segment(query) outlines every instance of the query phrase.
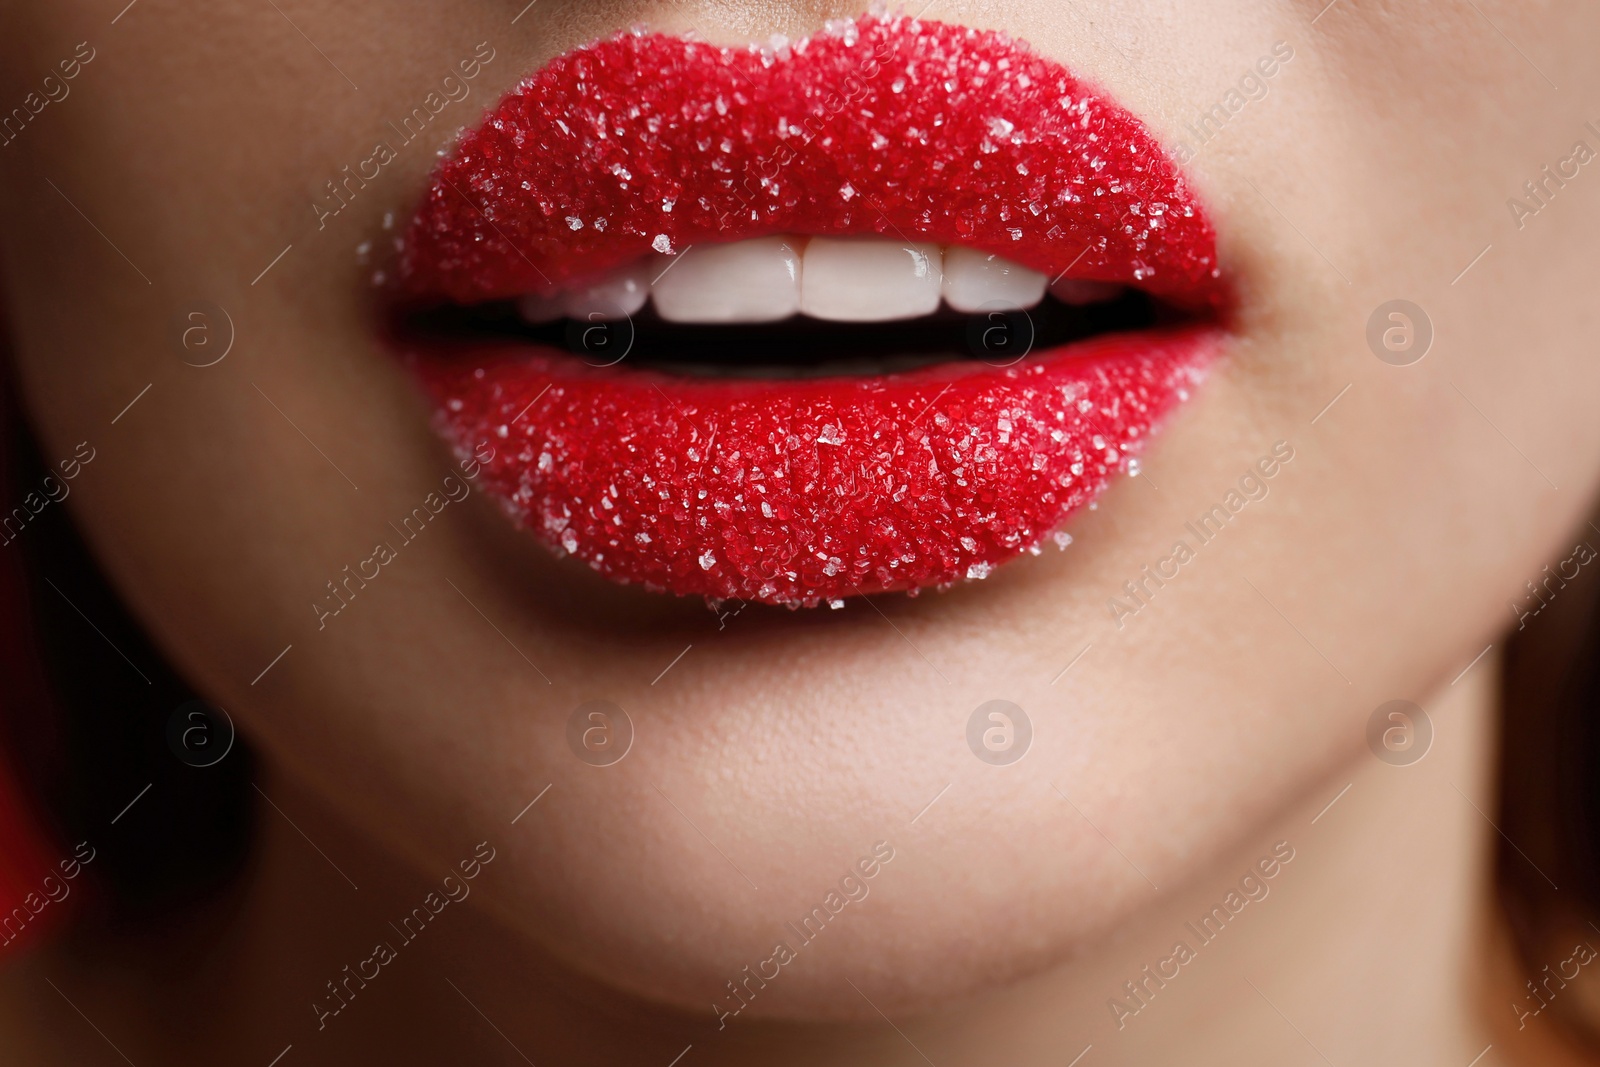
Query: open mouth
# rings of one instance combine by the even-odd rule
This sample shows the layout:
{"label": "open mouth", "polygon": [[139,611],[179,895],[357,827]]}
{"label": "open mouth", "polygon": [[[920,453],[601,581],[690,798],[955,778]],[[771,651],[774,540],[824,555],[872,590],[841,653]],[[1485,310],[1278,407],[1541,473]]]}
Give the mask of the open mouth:
{"label": "open mouth", "polygon": [[1126,286],[1064,278],[1056,282],[1002,258],[957,246],[916,245],[886,240],[779,236],[691,249],[681,263],[641,261],[585,286],[551,295],[529,294],[517,300],[435,308],[406,317],[403,325],[417,337],[514,341],[566,350],[593,366],[621,364],[689,377],[795,379],[897,373],[948,361],[976,359],[997,367],[1018,362],[1030,353],[1117,332],[1184,324],[1194,317]]}
{"label": "open mouth", "polygon": [[808,40],[733,50],[666,35],[628,34],[562,56],[518,87],[447,157],[403,241],[394,340],[436,402],[441,430],[458,451],[487,456],[479,483],[549,548],[578,557],[608,577],[665,592],[808,606],[861,593],[918,589],[987,576],[997,564],[1040,548],[1132,462],[1169,411],[1190,394],[1219,348],[1225,298],[1212,229],[1173,164],[1138,121],[1050,61],[1002,35],[893,16],[838,23]]}

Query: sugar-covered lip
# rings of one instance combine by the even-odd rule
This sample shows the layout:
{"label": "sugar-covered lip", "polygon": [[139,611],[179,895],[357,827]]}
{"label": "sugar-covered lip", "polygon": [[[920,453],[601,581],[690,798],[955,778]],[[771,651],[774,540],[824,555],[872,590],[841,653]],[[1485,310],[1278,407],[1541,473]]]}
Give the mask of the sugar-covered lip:
{"label": "sugar-covered lip", "polygon": [[780,48],[727,49],[662,34],[629,33],[561,56],[517,87],[444,160],[404,238],[399,277],[404,304],[469,304],[553,291],[642,258],[770,234],[861,235],[974,247],[1050,275],[1131,285],[1198,316],[1185,326],[1104,335],[998,366],[970,360],[901,373],[796,381],[697,379],[620,365],[598,367],[556,349],[523,342],[397,343],[438,405],[440,429],[463,452],[492,445],[480,482],[537,538],[614,579],[662,591],[797,605],[984,577],[998,564],[1037,548],[1130,462],[1173,408],[1189,395],[1222,344],[1216,317],[1228,304],[1211,225],[1172,161],[1138,120],[1062,67],[1001,34],[897,17],[869,17]]}

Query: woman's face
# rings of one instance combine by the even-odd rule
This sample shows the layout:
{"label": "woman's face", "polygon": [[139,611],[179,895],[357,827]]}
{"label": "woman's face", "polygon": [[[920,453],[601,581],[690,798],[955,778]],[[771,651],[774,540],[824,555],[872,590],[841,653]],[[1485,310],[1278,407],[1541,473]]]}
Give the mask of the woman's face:
{"label": "woman's face", "polygon": [[[851,2],[577,3],[227,4],[197,17],[187,4],[141,0],[122,12],[84,3],[23,3],[0,47],[0,105],[25,107],[0,150],[4,296],[20,390],[52,466],[90,445],[69,505],[115,584],[180,669],[231,715],[280,773],[420,869],[448,868],[486,838],[500,855],[476,891],[514,937],[620,989],[701,1012],[831,892],[855,897],[752,1014],[834,1018],[912,1011],[1054,964],[1195,874],[1365,751],[1368,719],[1389,699],[1427,700],[1511,624],[1544,565],[1563,558],[1600,466],[1599,371],[1586,321],[1600,228],[1596,211],[1600,12],[1583,3],[1309,1],[1219,5],[932,1],[923,18],[1009,32],[1132,112],[1176,161],[1212,224],[1231,307],[1210,376],[1122,478],[1066,525],[1073,541],[943,592],[846,597],[842,610],[722,605],[624,587],[548,552],[467,481],[432,427],[433,409],[377,324],[389,290],[373,284],[458,131],[555,57],[633,26],[731,43],[802,37],[864,8]],[[330,210],[328,192],[452,74],[445,113]],[[582,731],[623,725],[574,712],[595,700],[626,710],[632,747],[607,766]],[[401,545],[376,578],[332,594],[378,541]],[[451,497],[411,539],[395,528],[433,493]]]}

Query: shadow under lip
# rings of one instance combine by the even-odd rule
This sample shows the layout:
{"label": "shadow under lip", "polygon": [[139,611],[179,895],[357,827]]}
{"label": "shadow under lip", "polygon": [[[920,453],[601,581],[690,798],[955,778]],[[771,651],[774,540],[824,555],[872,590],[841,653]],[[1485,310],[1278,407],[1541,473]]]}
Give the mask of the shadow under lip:
{"label": "shadow under lip", "polygon": [[642,650],[706,640],[757,642],[792,636],[801,630],[883,624],[883,619],[956,610],[961,602],[960,587],[944,592],[923,589],[917,596],[902,592],[871,593],[869,603],[860,596],[849,596],[842,611],[827,607],[793,608],[740,599],[712,603],[703,596],[657,592],[635,584],[623,584],[601,575],[576,557],[558,557],[545,550],[532,551],[528,533],[507,520],[490,500],[477,500],[470,513],[470,529],[461,531],[471,544],[471,558],[484,562],[483,572],[496,574],[508,600],[517,604],[522,613],[567,639],[595,646],[635,645]]}

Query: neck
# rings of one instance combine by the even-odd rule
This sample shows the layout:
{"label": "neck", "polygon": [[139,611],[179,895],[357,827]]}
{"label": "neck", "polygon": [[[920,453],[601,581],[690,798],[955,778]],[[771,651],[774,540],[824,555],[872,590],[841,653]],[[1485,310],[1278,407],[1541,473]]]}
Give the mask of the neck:
{"label": "neck", "polygon": [[[712,1020],[639,1005],[557,967],[468,901],[449,900],[438,879],[420,877],[377,843],[349,829],[286,779],[262,781],[281,811],[263,804],[259,846],[248,889],[211,931],[93,958],[53,951],[6,975],[0,1030],[38,1036],[16,1046],[32,1062],[112,1062],[110,1043],[134,1063],[222,1060],[268,1063],[288,1047],[281,1067],[352,1061],[600,1064],[635,1058],[666,1064],[691,1044],[694,1064],[952,1062],[1005,1048],[1008,1063],[1061,1065],[1092,1045],[1088,1067],[1180,1061],[1197,1066],[1285,1060],[1362,1064],[1469,1063],[1494,1041],[1493,1063],[1532,1062],[1534,1035],[1490,1027],[1496,1009],[1510,1017],[1512,999],[1468,983],[1485,965],[1493,827],[1494,673],[1487,662],[1425,704],[1436,735],[1427,757],[1409,766],[1386,765],[1360,744],[1340,775],[1315,785],[1272,826],[1249,833],[1238,849],[1185,889],[1165,895],[1122,931],[1051,973],[933,1018],[843,1029],[793,1027],[751,1020],[720,1031]],[[461,857],[471,859],[479,840],[487,834],[460,842]],[[505,876],[490,861],[476,884]]]}

